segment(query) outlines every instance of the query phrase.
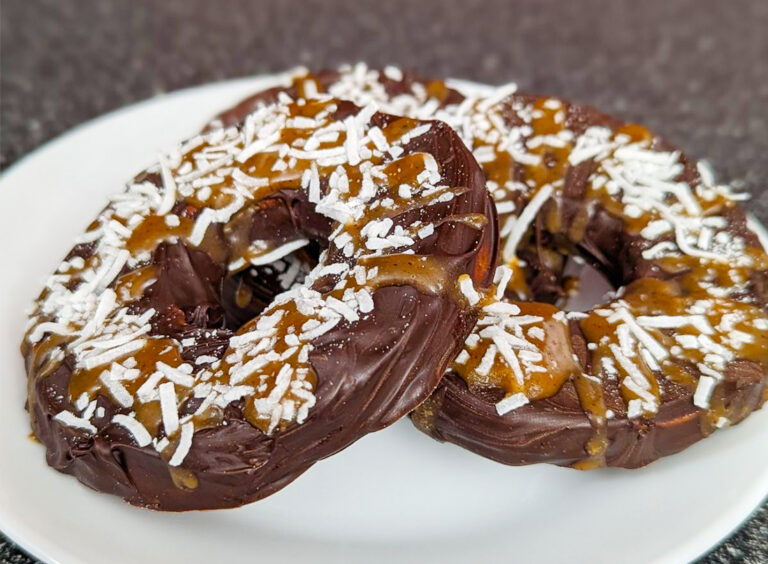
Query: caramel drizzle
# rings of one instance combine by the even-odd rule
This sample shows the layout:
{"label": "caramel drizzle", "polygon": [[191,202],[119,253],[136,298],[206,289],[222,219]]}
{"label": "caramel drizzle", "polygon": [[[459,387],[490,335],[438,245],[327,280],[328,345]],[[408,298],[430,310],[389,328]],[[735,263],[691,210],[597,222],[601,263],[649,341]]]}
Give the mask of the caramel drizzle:
{"label": "caramel drizzle", "polygon": [[[407,254],[410,247],[433,234],[445,222],[458,222],[480,231],[486,218],[473,215],[439,217],[433,225],[417,222],[398,226],[397,217],[413,210],[451,201],[465,192],[465,188],[442,186],[439,165],[426,153],[400,155],[409,138],[428,133],[432,125],[405,118],[388,123],[377,132],[366,123],[374,111],[366,109],[342,123],[331,120],[337,102],[323,97],[311,100],[284,100],[272,108],[276,115],[258,117],[270,108],[259,108],[247,120],[242,130],[218,130],[186,142],[176,154],[166,155],[155,170],[164,179],[161,192],[149,180],[133,184],[90,227],[84,238],[96,242],[98,251],[80,264],[69,265],[67,285],[87,287],[94,269],[108,272],[103,287],[110,287],[109,277],[117,275],[113,290],[106,289],[92,306],[110,308],[106,318],[134,324],[130,329],[143,336],[125,354],[112,354],[106,362],[78,363],[70,382],[70,400],[80,409],[103,393],[131,412],[131,417],[149,434],[156,449],[174,466],[179,465],[178,453],[188,448],[192,435],[186,431],[221,424],[223,403],[244,400],[243,412],[250,422],[268,432],[296,421],[302,423],[313,404],[317,378],[307,358],[318,326],[335,320],[339,327],[352,323],[372,309],[372,289],[386,285],[412,284],[425,293],[455,292],[456,271],[436,257]],[[323,296],[305,286],[296,291],[310,293],[310,298],[287,294],[260,317],[239,330],[234,340],[249,346],[231,346],[222,360],[202,369],[181,362],[179,343],[168,339],[146,337],[146,319],[129,315],[125,306],[139,298],[157,275],[148,264],[151,252],[163,241],[183,240],[205,248],[212,233],[211,224],[228,222],[250,200],[259,200],[284,189],[303,189],[338,222],[330,241],[339,248],[325,254],[307,284],[329,276],[335,288]],[[53,353],[72,341],[90,346],[86,336],[77,338],[77,331],[88,325],[87,317],[44,333],[34,342],[35,358],[55,358]],[[233,271],[276,250],[272,243],[236,245],[229,259]],[[52,319],[47,289],[38,300],[38,333],[44,319]],[[387,225],[374,237],[363,230],[376,221]],[[173,476],[183,487],[194,488],[193,477],[177,474]],[[120,328],[109,325],[107,337],[120,340]],[[67,333],[63,342],[54,338],[57,330]],[[356,144],[350,134],[362,134],[367,136]],[[267,348],[271,354],[262,362],[259,355]],[[193,400],[197,408],[181,412]],[[270,123],[282,124],[270,132]],[[284,375],[290,369],[288,388]],[[362,122],[350,127],[349,119]],[[273,395],[282,390],[277,404]]]}
{"label": "caramel drizzle", "polygon": [[[713,329],[711,350],[730,349],[732,355],[759,363],[765,370],[768,365],[765,349],[766,314],[757,307],[727,297],[745,285],[753,272],[768,269],[768,256],[760,247],[744,246],[738,238],[718,237],[723,225],[719,217],[735,204],[726,188],[713,185],[711,179],[701,177],[694,191],[675,180],[682,172],[681,164],[661,186],[670,193],[658,206],[626,208],[632,200],[609,164],[621,147],[639,147],[638,155],[624,151],[621,158],[654,158],[652,133],[638,125],[626,125],[609,132],[604,150],[594,152],[595,165],[587,183],[586,201],[596,203],[623,220],[629,233],[655,239],[661,220],[670,224],[665,231],[677,236],[675,224],[692,216],[703,228],[693,249],[695,256],[678,252],[647,253],[651,260],[668,272],[682,272],[677,281],[667,283],[667,294],[686,296],[658,301],[634,300],[633,296],[657,295],[657,280],[638,280],[627,289],[622,301],[606,306],[626,308],[631,318],[650,315],[668,317],[698,304],[707,304],[706,321]],[[580,141],[566,128],[567,105],[557,99],[540,98],[529,104],[511,97],[483,113],[485,120],[470,119],[480,124],[463,130],[464,137],[472,138],[474,150],[486,173],[488,186],[498,205],[503,248],[514,233],[527,205],[545,188],[553,194],[536,210],[548,232],[559,233],[563,231],[561,190]],[[470,388],[490,386],[502,388],[508,396],[521,393],[531,401],[556,394],[563,382],[572,377],[582,406],[596,431],[586,447],[587,457],[577,465],[586,468],[603,464],[607,441],[607,412],[601,379],[618,375],[622,384],[631,375],[621,365],[609,376],[602,367],[606,361],[616,365],[613,347],[618,347],[617,324],[593,312],[580,324],[588,339],[593,375],[575,369],[553,386],[550,366],[546,362],[547,372],[526,372],[523,386],[511,378],[512,368],[504,359],[490,368],[480,366],[491,345],[486,341],[477,344],[479,330],[474,331],[453,369],[466,380]],[[702,374],[705,353],[698,349],[681,350],[669,329],[646,328],[645,332],[671,353],[671,360],[646,359],[649,352],[631,336],[638,366],[627,365],[635,376],[641,375],[646,389],[641,390],[642,396],[620,384],[624,404],[634,410],[633,416],[652,417],[661,400],[659,378],[668,378],[695,393]],[[506,287],[507,295],[529,296],[520,260],[516,256],[504,263],[513,273]],[[702,399],[702,425],[709,428],[729,417],[715,393],[711,405]],[[589,216],[589,206],[585,206],[570,223],[566,235],[575,244],[582,239]],[[723,317],[740,315],[736,330],[749,342],[727,342],[727,330],[720,330]],[[716,243],[737,245],[721,257],[697,250],[698,242],[707,245],[714,238]],[[669,167],[677,167],[677,154],[670,157]],[[510,143],[512,130],[520,133],[516,142]],[[572,353],[564,349],[560,354],[569,359]],[[648,301],[657,306],[648,314]],[[719,378],[726,368],[720,363]],[[663,160],[665,153],[654,153]],[[681,334],[692,334],[688,327]],[[535,343],[546,348],[548,343]]]}

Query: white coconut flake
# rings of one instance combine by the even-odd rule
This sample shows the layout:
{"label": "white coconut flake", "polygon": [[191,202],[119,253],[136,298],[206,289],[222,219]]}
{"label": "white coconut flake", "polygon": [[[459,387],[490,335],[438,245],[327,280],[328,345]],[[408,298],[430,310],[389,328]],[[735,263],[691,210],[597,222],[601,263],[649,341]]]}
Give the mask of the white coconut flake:
{"label": "white coconut flake", "polygon": [[468,275],[465,274],[460,276],[459,281],[459,287],[461,292],[467,300],[472,307],[480,301],[480,296],[475,289],[472,280]]}
{"label": "white coconut flake", "polygon": [[141,386],[137,389],[136,396],[140,402],[145,403],[152,400],[156,392],[157,385],[164,376],[162,372],[155,372],[149,376]]}
{"label": "white coconut flake", "polygon": [[163,184],[163,190],[162,199],[157,209],[157,215],[165,215],[169,213],[175,204],[176,194],[176,183],[165,159],[161,159],[161,176]]}
{"label": "white coconut flake", "polygon": [[139,447],[144,447],[148,445],[152,442],[152,437],[144,426],[136,419],[127,415],[121,414],[117,414],[112,417],[112,422],[121,426],[128,430],[131,434]]}
{"label": "white coconut flake", "polygon": [[276,143],[280,141],[280,131],[277,131],[264,138],[257,139],[254,141],[239,153],[236,159],[240,163],[244,163],[253,156],[258,153],[262,152]]}
{"label": "white coconut flake", "polygon": [[255,266],[269,264],[274,262],[309,244],[309,239],[298,239],[293,241],[286,243],[263,254],[250,258],[250,263]]}
{"label": "white coconut flake", "polygon": [[82,418],[78,417],[69,411],[65,410],[60,412],[53,417],[54,420],[69,427],[85,430],[93,434],[97,432],[96,427],[87,420]]}
{"label": "white coconut flake", "polygon": [[633,399],[628,402],[627,411],[627,418],[632,419],[642,416],[644,412],[642,400],[638,399]]}
{"label": "white coconut flake", "polygon": [[197,217],[191,233],[189,237],[189,242],[193,245],[197,246],[201,244],[209,226],[212,225],[215,214],[214,210],[206,207]]}
{"label": "white coconut flake", "polygon": [[169,366],[163,362],[157,361],[156,366],[157,370],[161,372],[168,380],[176,384],[189,388],[193,387],[195,382],[194,377],[184,372],[178,368]]}
{"label": "white coconut flake", "polygon": [[[637,339],[641,342],[656,359],[660,362],[668,358],[669,354],[667,350],[663,347],[649,334],[643,329],[639,325],[630,312],[625,308],[621,307],[616,310],[616,316],[624,321]],[[609,318],[610,322],[613,318]]]}
{"label": "white coconut flake", "polygon": [[175,388],[173,382],[167,382],[160,385],[158,389],[161,409],[162,420],[166,436],[170,437],[175,434],[179,427],[179,421],[177,407],[177,402]]}
{"label": "white coconut flake", "polygon": [[112,362],[137,351],[143,348],[146,343],[146,339],[139,339],[128,342],[97,355],[85,359],[83,363],[84,367],[89,370]]}
{"label": "white coconut flake", "polygon": [[498,415],[504,415],[529,403],[529,400],[525,394],[521,393],[516,393],[508,396],[496,403],[495,405]]}
{"label": "white coconut flake", "polygon": [[194,424],[191,422],[184,423],[181,427],[180,439],[177,448],[169,461],[169,465],[175,467],[180,465],[183,461],[191,448],[194,431]]}
{"label": "white coconut flake", "polygon": [[717,383],[716,379],[710,376],[702,375],[699,379],[694,395],[693,400],[694,405],[703,409],[708,409],[710,404],[710,399],[713,391]]}
{"label": "white coconut flake", "polygon": [[541,187],[524,209],[513,225],[512,232],[508,235],[502,254],[504,262],[510,262],[516,258],[516,252],[517,246],[530,225],[540,210],[552,194],[554,189],[551,184],[547,184]]}
{"label": "white coconut flake", "polygon": [[99,379],[109,392],[115,401],[123,407],[127,408],[132,406],[134,399],[133,397],[120,382],[115,379],[111,372],[107,370],[101,373]]}

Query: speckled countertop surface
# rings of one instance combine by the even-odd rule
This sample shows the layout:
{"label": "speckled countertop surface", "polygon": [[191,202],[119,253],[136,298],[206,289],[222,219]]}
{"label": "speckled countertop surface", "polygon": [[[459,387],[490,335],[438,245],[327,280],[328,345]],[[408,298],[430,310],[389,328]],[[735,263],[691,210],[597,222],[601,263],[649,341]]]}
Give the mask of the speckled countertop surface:
{"label": "speckled countertop surface", "polygon": [[[5,168],[39,145],[79,123],[119,107],[175,89],[223,79],[280,70],[301,64],[319,68],[362,59],[372,65],[395,64],[418,69],[427,74],[459,77],[494,83],[515,80],[524,90],[561,95],[592,104],[630,120],[638,120],[698,158],[709,158],[720,177],[743,182],[754,195],[749,207],[764,223],[768,221],[768,7],[766,0],[645,0],[562,1],[548,0],[375,0],[247,1],[221,0],[3,0],[0,15],[0,167]],[[737,533],[701,561],[768,563],[768,504]],[[34,563],[0,536],[0,563]]]}

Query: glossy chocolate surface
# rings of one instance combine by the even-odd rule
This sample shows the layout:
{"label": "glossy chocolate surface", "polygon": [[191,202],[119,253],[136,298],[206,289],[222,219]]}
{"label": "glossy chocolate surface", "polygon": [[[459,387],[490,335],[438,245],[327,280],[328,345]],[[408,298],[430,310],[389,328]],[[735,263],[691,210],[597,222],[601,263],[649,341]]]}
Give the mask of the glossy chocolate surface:
{"label": "glossy chocolate surface", "polygon": [[[472,156],[452,129],[433,121],[426,132],[404,146],[405,155],[427,153],[440,165],[440,182],[456,192],[450,202],[407,209],[395,217],[396,224],[435,223],[434,235],[425,237],[398,264],[393,253],[370,262],[380,266],[381,280],[371,279],[373,310],[353,323],[343,323],[313,340],[308,360],[313,370],[315,403],[305,421],[261,428],[248,417],[244,400],[232,401],[206,425],[196,426],[190,449],[180,465],[173,465],[151,445],[139,447],[134,436],[112,420],[115,415],[128,412],[104,392],[96,396],[95,434],[62,424],[53,417],[63,411],[74,412],[73,376],[80,373],[71,354],[59,361],[48,353],[60,343],[49,333],[37,344],[24,343],[24,350],[30,382],[28,404],[36,437],[46,446],[49,465],[95,489],[120,496],[137,505],[170,511],[230,507],[261,499],[286,485],[318,460],[339,451],[364,434],[381,429],[405,415],[428,396],[473,325],[474,314],[452,284],[460,273],[467,273],[480,288],[489,283],[497,245],[495,211],[483,185],[483,175]],[[149,342],[171,339],[180,343],[179,357],[190,363],[227,354],[229,340],[284,287],[268,266],[232,272],[232,263],[243,240],[267,240],[276,245],[303,237],[316,242],[313,261],[319,248],[329,248],[320,258],[338,262],[341,250],[327,246],[333,222],[318,213],[301,190],[281,189],[262,199],[226,225],[211,225],[200,245],[191,244],[187,237],[155,245],[149,261],[138,269],[125,268],[115,282],[140,291],[130,310],[135,316],[154,309]],[[194,202],[177,201],[173,209],[185,229],[185,216],[196,217],[200,214]],[[190,396],[180,406],[180,416],[196,414],[201,400]],[[414,277],[409,257],[424,257],[423,276]],[[371,119],[383,128],[397,121],[397,117],[377,114]],[[332,292],[326,276],[311,282],[317,292]],[[87,261],[93,250],[87,246],[78,246],[68,258],[77,255]],[[159,175],[151,171],[137,180],[161,186]],[[357,108],[341,103],[337,120],[353,114]],[[151,281],[142,288],[138,279]]]}
{"label": "glossy chocolate surface", "polygon": [[[607,303],[612,307],[644,314],[652,311],[666,322],[700,299],[699,316],[720,321],[722,312],[742,312],[749,321],[737,352],[727,360],[706,404],[697,396],[697,379],[705,375],[685,356],[693,353],[672,346],[673,363],[662,371],[651,358],[653,368],[643,369],[651,378],[657,405],[642,413],[632,412],[630,401],[636,396],[602,370],[603,345],[616,339],[615,331],[593,312],[573,315],[567,326],[570,343],[559,356],[566,360],[573,354],[578,361],[556,386],[546,389],[553,376],[551,368],[522,385],[510,386],[511,370],[494,377],[494,373],[456,363],[433,396],[412,414],[415,426],[438,440],[454,443],[500,462],[515,465],[543,462],[587,468],[605,465],[635,468],[682,450],[722,426],[736,424],[768,399],[768,352],[764,327],[767,301],[765,252],[754,232],[748,229],[743,209],[721,195],[707,194],[705,215],[721,217],[722,241],[742,240],[744,249],[719,263],[687,256],[650,258],[653,245],[675,245],[675,236],[669,232],[644,236],[649,219],[635,211],[628,213],[615,195],[605,195],[589,183],[597,166],[591,157],[577,164],[568,163],[570,148],[549,148],[543,167],[509,165],[501,158],[484,167],[488,177],[502,183],[509,178],[528,182],[529,192],[512,193],[518,215],[545,182],[563,182],[533,220],[510,263],[526,280],[507,286],[506,301],[530,310],[528,299],[556,302],[568,295],[564,266],[568,255],[578,255],[602,272],[621,292]],[[508,124],[520,123],[519,112],[542,110],[537,119],[547,118],[545,108],[564,112],[562,119],[534,125],[528,138],[565,129],[579,135],[593,127],[622,133],[637,141],[651,139],[648,150],[672,156],[679,169],[674,182],[696,186],[705,184],[695,164],[639,126],[629,125],[590,108],[554,98],[515,94],[509,98]],[[529,396],[526,404],[501,414],[496,407],[508,393],[521,391]],[[484,350],[480,347],[466,363],[478,368]],[[728,339],[727,324],[717,325],[720,337]],[[658,339],[674,337],[674,329],[659,333]],[[595,307],[595,311],[608,316],[612,310]],[[543,340],[551,339],[551,330],[542,330]],[[505,214],[500,213],[500,225],[505,225]]]}

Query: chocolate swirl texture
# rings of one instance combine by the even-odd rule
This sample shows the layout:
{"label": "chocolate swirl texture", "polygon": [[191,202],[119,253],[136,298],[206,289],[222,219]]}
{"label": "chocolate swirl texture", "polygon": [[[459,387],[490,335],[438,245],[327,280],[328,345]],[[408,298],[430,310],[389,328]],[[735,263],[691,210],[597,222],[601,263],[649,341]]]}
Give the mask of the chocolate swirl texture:
{"label": "chocolate swirl texture", "polygon": [[[115,196],[51,278],[36,303],[22,348],[29,377],[28,405],[35,434],[46,447],[48,464],[97,490],[121,496],[132,504],[166,510],[231,507],[263,498],[289,483],[315,462],[342,449],[361,436],[389,425],[427,398],[473,325],[475,314],[455,284],[466,277],[481,288],[489,283],[496,258],[496,218],[481,170],[458,136],[442,122],[401,118],[313,92],[281,93],[257,102],[240,126],[206,130],[133,180],[125,192]],[[322,249],[316,266],[301,283],[301,261],[287,255],[311,243]]]}

